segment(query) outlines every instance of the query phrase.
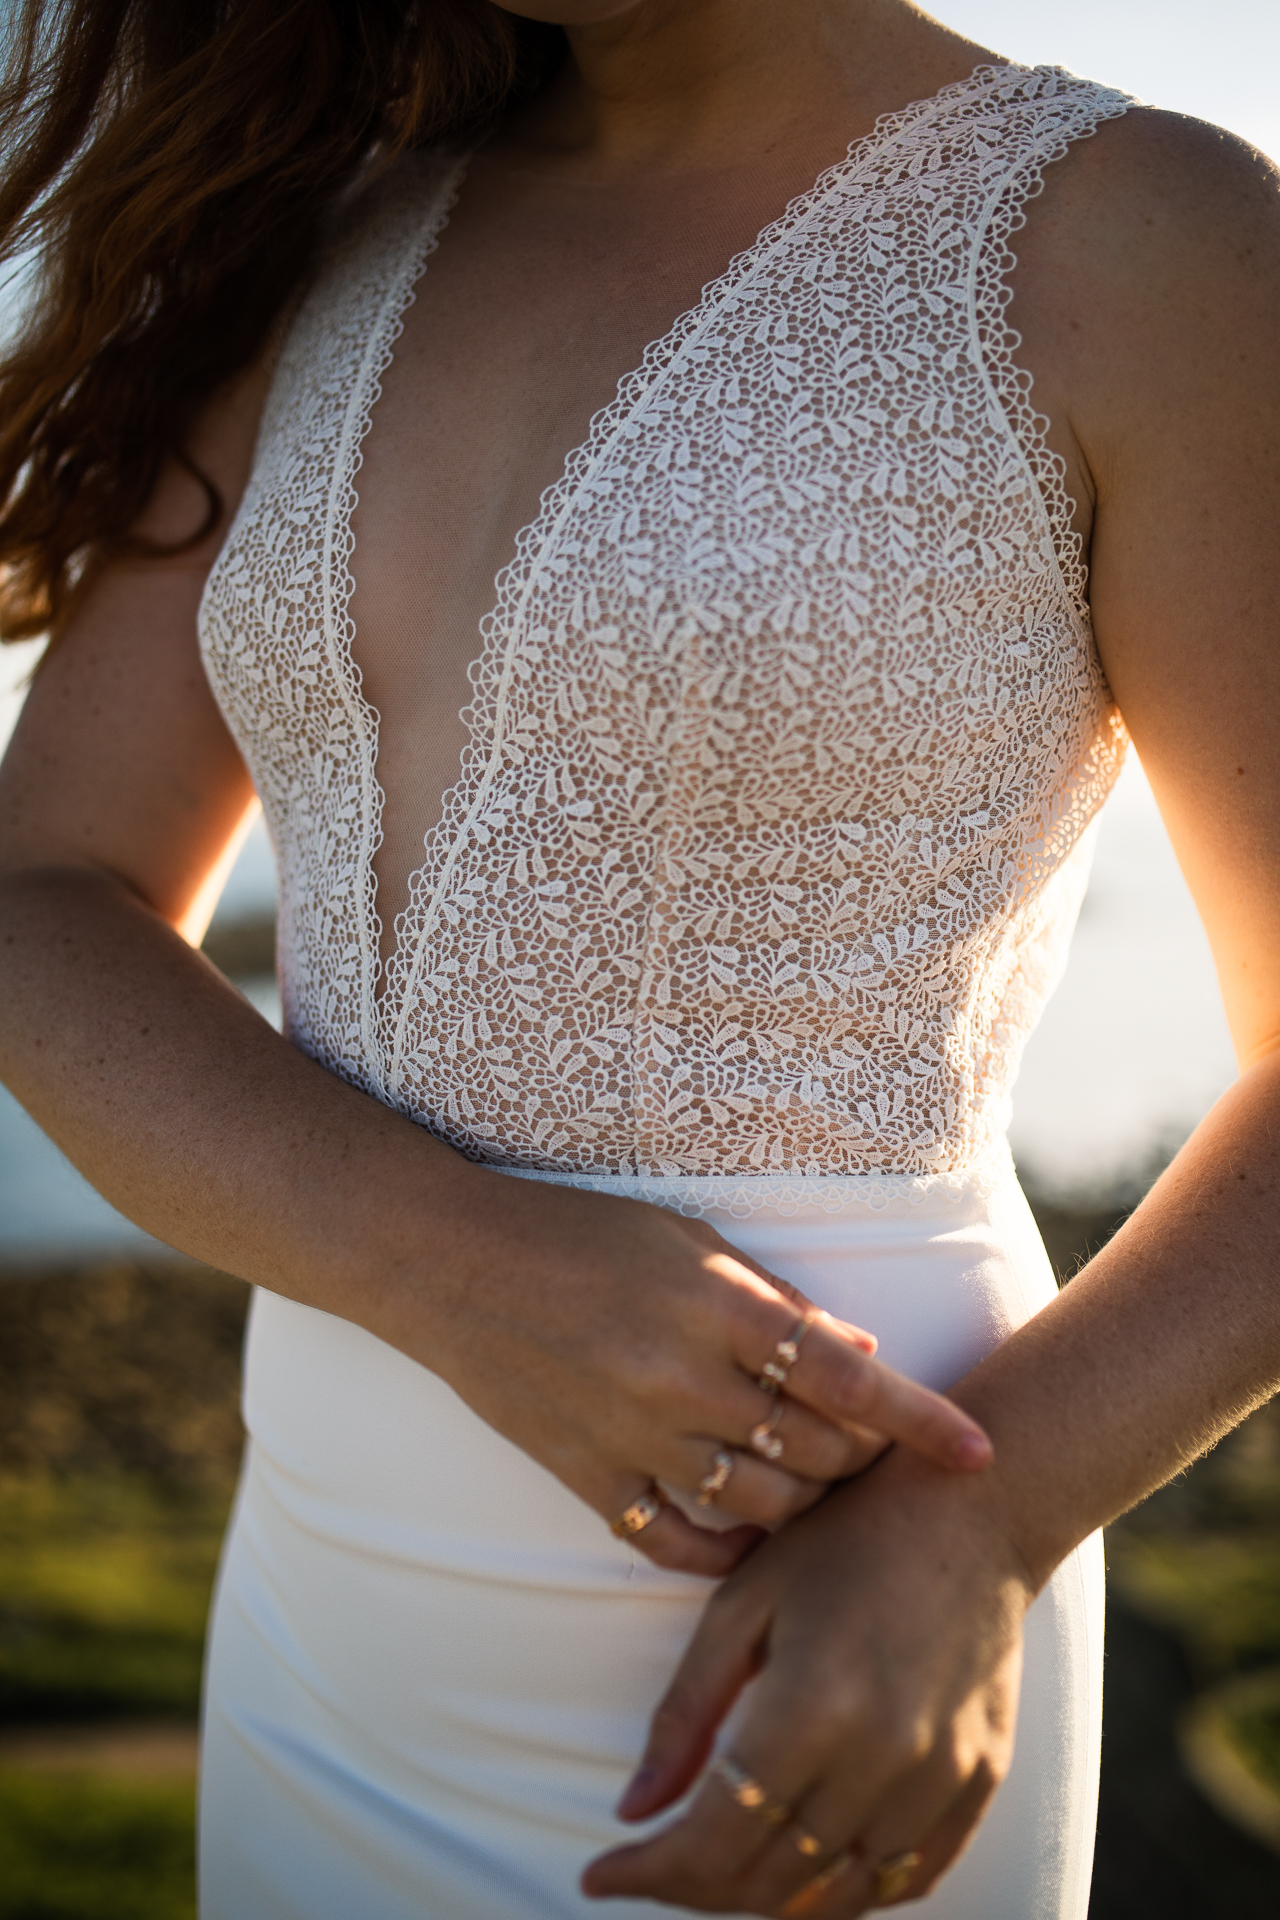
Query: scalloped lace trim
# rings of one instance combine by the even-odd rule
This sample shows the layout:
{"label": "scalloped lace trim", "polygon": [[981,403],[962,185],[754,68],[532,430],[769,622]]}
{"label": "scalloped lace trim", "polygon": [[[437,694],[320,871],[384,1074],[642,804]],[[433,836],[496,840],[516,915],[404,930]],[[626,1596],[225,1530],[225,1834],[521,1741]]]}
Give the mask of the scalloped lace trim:
{"label": "scalloped lace trim", "polygon": [[1064,158],[1079,140],[1093,137],[1102,123],[1123,116],[1132,103],[1128,96],[1094,90],[1086,124],[1061,126],[1010,172],[975,237],[974,319],[981,359],[1008,426],[1034,480],[1069,604],[1085,635],[1092,632],[1087,595],[1088,573],[1082,537],[1073,524],[1077,503],[1067,491],[1067,463],[1048,444],[1051,421],[1033,405],[1033,376],[1015,362],[1023,337],[1005,318],[1015,292],[1009,281],[1018,264],[1009,240],[1027,224],[1027,206],[1044,191],[1048,168]]}
{"label": "scalloped lace trim", "polygon": [[325,575],[329,583],[327,634],[358,738],[364,799],[358,877],[362,956],[361,1021],[367,1058],[384,1096],[388,1093],[377,991],[382,968],[380,955],[382,924],[377,905],[377,882],[373,862],[381,843],[385,796],[375,768],[381,715],[363,696],[363,674],[355,656],[356,628],[350,609],[356,585],[351,565],[355,547],[354,516],[359,501],[356,481],[381,388],[427,262],[438,246],[460,193],[471,154],[460,154],[445,171],[432,196],[425,224],[416,205],[411,208],[412,234],[372,331],[356,382],[354,400],[335,459],[334,483],[326,526],[327,545]]}

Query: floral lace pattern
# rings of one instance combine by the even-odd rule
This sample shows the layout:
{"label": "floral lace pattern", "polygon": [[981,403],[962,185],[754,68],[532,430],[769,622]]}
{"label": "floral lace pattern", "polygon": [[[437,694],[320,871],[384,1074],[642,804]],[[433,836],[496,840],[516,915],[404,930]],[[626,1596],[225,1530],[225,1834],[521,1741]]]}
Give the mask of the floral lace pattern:
{"label": "floral lace pattern", "polygon": [[520,539],[483,632],[461,775],[425,848],[383,980],[371,864],[380,824],[376,715],[362,699],[347,608],[358,453],[402,316],[466,168],[447,156],[409,163],[353,209],[285,344],[246,497],[204,595],[201,638],[211,681],[259,786],[279,858],[285,1028],[301,1048],[478,1160],[555,1177],[621,1175],[749,1198],[763,1176],[788,1176],[799,1193],[904,1193],[975,1167],[1001,1138],[1021,1049],[1060,968],[1087,872],[1088,829],[1116,775],[1125,744],[1093,646],[1063,467],[1047,447],[1005,316],[1011,239],[1049,164],[1129,101],[1060,71],[997,65],[883,121],[714,282],[622,385]]}

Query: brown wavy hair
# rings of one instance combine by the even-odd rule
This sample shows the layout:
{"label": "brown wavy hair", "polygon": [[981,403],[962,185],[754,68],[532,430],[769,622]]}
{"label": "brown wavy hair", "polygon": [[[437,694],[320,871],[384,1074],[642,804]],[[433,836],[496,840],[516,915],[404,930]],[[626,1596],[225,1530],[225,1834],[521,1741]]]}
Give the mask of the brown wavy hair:
{"label": "brown wavy hair", "polygon": [[[533,90],[564,55],[560,31],[517,20],[486,0],[23,0],[10,13],[6,67],[0,86],[0,149],[8,159],[0,189],[0,260],[28,264],[37,276],[23,327],[0,371],[0,639],[57,632],[100,565],[125,553],[158,552],[131,533],[168,456],[192,466],[184,444],[200,402],[250,363],[310,265],[324,214],[360,170],[418,144],[471,137],[520,90]],[[178,552],[208,536],[223,511],[213,485],[202,476],[208,513]]]}

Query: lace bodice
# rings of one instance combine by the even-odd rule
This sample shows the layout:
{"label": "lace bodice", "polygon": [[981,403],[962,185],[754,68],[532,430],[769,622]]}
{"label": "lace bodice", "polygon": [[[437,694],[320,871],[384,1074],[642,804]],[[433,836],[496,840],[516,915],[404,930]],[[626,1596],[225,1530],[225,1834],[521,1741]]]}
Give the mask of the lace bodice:
{"label": "lace bodice", "polygon": [[379,835],[378,726],[352,661],[350,527],[361,444],[406,303],[435,245],[466,163],[437,155],[408,162],[350,210],[284,346],[245,499],[205,591],[201,639],[210,679],[260,790],[280,867],[280,964],[287,1033],[306,1052],[479,1160],[566,1175],[835,1178],[871,1174],[917,1186],[973,1166],[1002,1133],[1021,1048],[1060,969],[1083,887],[1089,826],[1116,775],[1124,743],[1093,645],[1061,464],[1047,449],[1005,318],[1010,238],[1047,165],[1128,101],[1058,70],[994,66],[883,122],[736,261],[622,384],[520,541],[483,629],[466,752],[383,969],[371,863]]}

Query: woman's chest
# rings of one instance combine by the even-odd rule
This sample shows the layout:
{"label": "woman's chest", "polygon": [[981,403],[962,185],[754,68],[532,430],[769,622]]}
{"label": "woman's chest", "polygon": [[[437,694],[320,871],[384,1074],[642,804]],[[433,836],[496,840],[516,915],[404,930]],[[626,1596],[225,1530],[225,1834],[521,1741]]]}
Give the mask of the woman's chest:
{"label": "woman's chest", "polygon": [[[523,737],[552,758],[585,714],[592,748],[632,767],[651,760],[670,786],[676,750],[708,772],[707,799],[733,783],[738,816],[767,785],[802,790],[804,769],[845,767],[841,799],[895,812],[926,738],[947,763],[1008,732],[1008,718],[1081,694],[1096,678],[1074,607],[1069,514],[1001,334],[1003,260],[940,193],[908,175],[876,188],[838,180],[739,262],[663,335],[653,331],[693,294],[710,249],[664,250],[663,223],[571,224],[589,258],[569,258],[565,225],[460,223],[431,254],[420,204],[366,244],[358,234],[336,299],[303,315],[281,373],[291,415],[270,422],[250,515],[288,592],[267,626],[270,673],[282,682],[311,670],[289,656],[290,636],[316,632],[300,611],[308,598],[325,629],[324,686],[355,714],[359,692],[375,708],[378,779],[417,848],[456,769],[462,734],[442,735],[439,716],[458,712],[499,568],[506,566],[479,681],[509,743]],[[642,363],[588,430],[587,418],[635,358]],[[415,280],[418,289],[393,356],[398,320]]]}
{"label": "woman's chest", "polygon": [[620,382],[758,232],[808,167],[801,155],[796,180],[725,175],[619,186],[541,180],[497,167],[482,156],[471,167],[461,196],[408,306],[361,451],[352,563],[353,652],[367,697],[380,714],[379,777],[388,796],[412,795],[404,809],[388,806],[391,840],[404,811],[403,860],[384,852],[382,865],[410,871],[422,831],[438,817],[438,798],[456,774],[469,667],[480,651],[480,625],[495,603],[495,579],[513,558],[520,530],[537,520],[540,496],[562,476],[570,452],[588,441],[592,417],[614,399]]}
{"label": "woman's chest", "polygon": [[[942,979],[939,941],[985,939],[1063,855],[1106,782],[1089,771],[1103,750],[1108,698],[1089,639],[1068,507],[1004,330],[1003,237],[1017,212],[1022,160],[967,124],[928,145],[890,143],[827,178],[654,343],[589,430],[569,424],[613,383],[627,301],[612,306],[607,352],[582,315],[580,292],[548,303],[488,390],[475,372],[520,339],[475,297],[429,303],[444,192],[393,195],[365,229],[356,223],[285,347],[250,490],[205,598],[205,652],[216,687],[258,780],[282,854],[288,976],[307,986],[293,1025],[323,1040],[341,1070],[396,1086],[411,1052],[462,1058],[475,1034],[534,1019],[533,1004],[575,1005],[609,1049],[637,1015],[704,992],[718,1005],[743,970],[781,1007],[809,979],[823,1005],[890,952]],[[462,579],[483,580],[456,631],[456,666],[478,651],[461,773],[421,856],[427,809],[400,808],[416,837],[413,894],[378,966],[389,730],[413,704],[375,699],[366,617],[380,426],[390,422],[383,495],[412,505],[383,577],[426,582],[386,624],[391,690],[420,675]],[[648,338],[688,289],[639,292],[622,249],[613,263],[635,293],[632,340]],[[415,285],[424,326],[404,336],[397,398],[396,332]],[[524,522],[489,615],[489,571]],[[436,554],[415,577],[404,549],[431,536]],[[405,727],[406,767],[423,746]],[[528,494],[554,479],[534,513]]]}

